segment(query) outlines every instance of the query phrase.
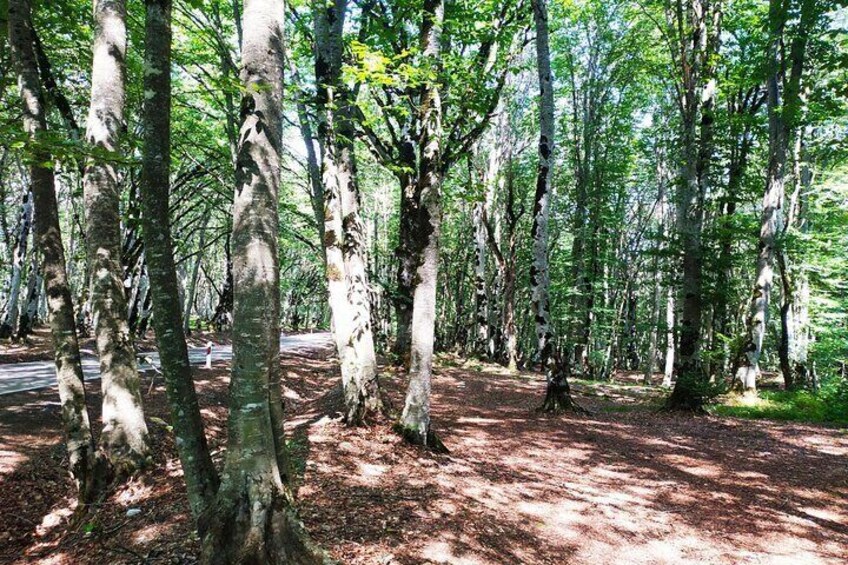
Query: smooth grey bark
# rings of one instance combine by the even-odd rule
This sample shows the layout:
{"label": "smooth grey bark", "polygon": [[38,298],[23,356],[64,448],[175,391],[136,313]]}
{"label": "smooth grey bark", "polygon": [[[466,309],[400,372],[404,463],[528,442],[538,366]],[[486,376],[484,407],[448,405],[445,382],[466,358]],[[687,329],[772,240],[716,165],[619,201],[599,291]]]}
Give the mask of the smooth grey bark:
{"label": "smooth grey bark", "polygon": [[[782,286],[781,309],[781,335],[778,349],[781,371],[783,373],[785,389],[789,390],[802,387],[813,387],[812,374],[808,361],[808,351],[811,340],[809,311],[810,289],[808,277],[803,266],[792,266],[788,251],[784,248],[777,256]],[[805,161],[805,153],[802,148],[801,136],[797,135],[794,156],[794,174],[795,188],[790,202],[790,210],[787,220],[787,230],[797,230],[803,233],[809,231],[809,224],[805,218],[805,199],[813,181],[813,174],[809,163]]]}
{"label": "smooth grey bark", "polygon": [[534,316],[537,354],[542,369],[545,373],[547,382],[545,398],[542,407],[543,411],[554,412],[574,407],[568,382],[567,369],[558,362],[555,367],[549,367],[553,344],[553,330],[550,311],[550,278],[548,262],[548,238],[554,157],[554,111],[553,88],[548,31],[548,17],[547,0],[532,0],[532,5],[536,35],[536,59],[540,92],[539,105],[539,117],[540,133],[538,147],[538,164],[531,233],[533,241],[532,261],[530,273],[532,312]]}
{"label": "smooth grey bark", "polygon": [[[411,329],[409,383],[400,424],[404,437],[410,442],[438,449],[445,448],[430,428],[430,396],[435,332],[436,298],[436,287],[438,275],[440,225],[441,221],[442,144],[442,112],[440,86],[436,79],[428,79],[422,87],[420,108],[419,175],[413,197],[415,208],[410,227],[415,230],[416,240],[413,255],[416,264]],[[441,66],[441,30],[444,20],[444,0],[424,0],[420,33],[420,47],[423,57],[423,64],[434,71]]]}
{"label": "smooth grey bark", "polygon": [[548,13],[546,0],[533,0],[532,4],[536,34],[536,57],[540,92],[539,105],[539,121],[540,133],[538,149],[539,156],[531,233],[533,241],[532,262],[530,271],[531,297],[537,343],[536,352],[543,371],[546,369],[548,360],[551,354],[553,334],[550,311],[550,278],[548,262],[548,228],[552,190],[553,157],[554,149],[554,103],[548,32]]}
{"label": "smooth grey bark", "polygon": [[487,261],[487,244],[486,229],[484,221],[485,208],[485,201],[479,201],[474,204],[472,215],[474,234],[474,292],[475,296],[474,305],[474,314],[475,326],[473,336],[473,350],[479,354],[484,354],[488,353],[489,335],[489,317],[487,279],[486,269]]}
{"label": "smooth grey bark", "polygon": [[12,258],[12,268],[8,288],[8,297],[2,323],[0,323],[0,338],[13,337],[17,329],[20,311],[19,299],[28,247],[29,239],[33,216],[33,197],[29,189],[24,194]]}
{"label": "smooth grey bark", "polygon": [[[152,295],[153,324],[165,382],[177,448],[187,488],[189,501],[195,521],[199,523],[213,502],[218,486],[218,476],[209,452],[194,385],[182,323],[169,214],[171,144],[170,140],[171,72],[171,0],[145,0],[146,15],[144,65],[144,103],[142,111],[143,147],[140,187],[145,254]],[[199,529],[203,535],[203,525]]]}
{"label": "smooth grey bark", "polygon": [[183,306],[183,329],[186,336],[191,334],[190,321],[196,295],[202,261],[206,243],[208,222],[210,215],[210,209],[208,206],[204,211],[200,232],[198,244],[198,252],[190,273]]}
{"label": "smooth grey bark", "polygon": [[507,171],[505,175],[506,200],[505,205],[505,232],[503,245],[499,243],[496,230],[488,218],[487,208],[484,207],[482,220],[486,231],[488,245],[491,250],[497,266],[502,298],[501,305],[501,322],[505,360],[509,370],[515,372],[518,368],[518,339],[515,315],[516,306],[515,301],[517,274],[517,258],[518,222],[523,214],[523,210],[517,210],[514,186],[514,171],[511,153],[508,158]]}
{"label": "smooth grey bark", "polygon": [[280,310],[278,244],[279,225],[278,198],[282,144],[282,108],[284,47],[283,27],[284,5],[280,0],[245,0],[242,27],[251,31],[244,36],[241,77],[243,85],[234,200],[232,246],[234,290],[233,356],[227,451],[220,487],[210,516],[209,529],[202,541],[202,562],[208,564],[259,563],[275,565],[323,563],[324,557],[311,543],[296,514],[289,485],[288,464],[284,439],[279,359],[279,316]]}
{"label": "smooth grey bark", "polygon": [[86,239],[91,280],[91,298],[97,349],[100,360],[103,429],[98,446],[117,476],[130,473],[144,464],[149,453],[148,432],[143,413],[136,359],[127,319],[127,304],[122,281],[120,215],[120,183],[116,165],[107,155],[118,155],[124,127],[126,34],[126,8],[124,0],[94,0],[94,35],[91,95],[86,134],[87,144],[98,153],[88,159],[83,181],[87,226]]}
{"label": "smooth grey bark", "polygon": [[35,244],[42,254],[44,278],[48,300],[48,316],[55,353],[56,373],[71,473],[83,502],[90,500],[94,493],[94,444],[86,405],[82,371],[70,290],[67,279],[64,250],[61,236],[52,162],[52,157],[39,138],[47,131],[46,113],[33,46],[29,0],[17,0],[9,5],[9,40],[13,59],[18,67],[21,96],[23,100],[23,114],[24,128],[31,139],[30,171],[32,191],[37,213],[35,219]]}
{"label": "smooth grey bark", "polygon": [[314,10],[315,32],[315,51],[319,134],[323,149],[322,167],[324,236],[323,241],[325,252],[329,299],[332,313],[332,328],[340,361],[345,405],[345,420],[352,425],[361,424],[382,411],[372,329],[367,275],[366,240],[364,225],[359,214],[359,192],[357,184],[351,104],[353,95],[341,82],[343,32],[348,0],[335,0],[333,4],[317,3]]}
{"label": "smooth grey bark", "polygon": [[37,248],[30,251],[30,263],[25,296],[25,300],[22,307],[16,334],[16,338],[20,340],[33,332],[35,327],[40,321],[38,318],[39,314],[39,306],[41,299],[41,292],[43,284],[39,262]]}
{"label": "smooth grey bark", "polygon": [[736,373],[736,380],[746,394],[756,395],[756,379],[760,374],[759,362],[767,326],[774,275],[774,262],[779,240],[784,231],[785,170],[790,141],[796,133],[800,103],[800,90],[809,33],[817,14],[815,0],[803,0],[800,4],[800,20],[789,51],[788,76],[783,35],[788,16],[787,3],[769,0],[769,30],[767,96],[769,132],[767,178],[760,223],[760,231],[755,280],[746,321],[746,331],[742,348],[743,360]]}

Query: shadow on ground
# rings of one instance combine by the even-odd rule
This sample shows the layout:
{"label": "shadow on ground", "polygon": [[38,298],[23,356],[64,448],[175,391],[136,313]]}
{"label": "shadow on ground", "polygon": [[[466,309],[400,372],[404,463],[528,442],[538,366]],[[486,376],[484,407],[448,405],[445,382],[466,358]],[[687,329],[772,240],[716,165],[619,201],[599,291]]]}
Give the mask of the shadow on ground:
{"label": "shadow on ground", "polygon": [[[336,367],[326,351],[282,358],[286,408],[301,515],[315,539],[343,563],[369,564],[730,563],[841,563],[848,559],[848,438],[842,430],[806,425],[658,414],[652,408],[652,394],[612,387],[599,393],[577,385],[581,401],[594,415],[545,417],[534,410],[542,398],[543,381],[535,376],[453,367],[439,368],[433,382],[433,423],[452,453],[438,456],[402,444],[385,423],[358,429],[346,429],[340,420],[341,395]],[[2,401],[0,416],[0,561],[22,563],[194,563],[197,550],[172,439],[165,426],[152,421],[156,465],[116,492],[83,528],[68,531],[69,494],[55,392],[43,391]],[[227,365],[223,362],[212,371],[195,372],[216,462],[222,460],[226,428]],[[144,401],[149,416],[168,420],[161,381]],[[388,368],[382,378],[396,406],[401,406],[406,379]],[[96,417],[98,396],[92,392],[89,401]],[[127,508],[140,508],[140,516],[127,518]]]}

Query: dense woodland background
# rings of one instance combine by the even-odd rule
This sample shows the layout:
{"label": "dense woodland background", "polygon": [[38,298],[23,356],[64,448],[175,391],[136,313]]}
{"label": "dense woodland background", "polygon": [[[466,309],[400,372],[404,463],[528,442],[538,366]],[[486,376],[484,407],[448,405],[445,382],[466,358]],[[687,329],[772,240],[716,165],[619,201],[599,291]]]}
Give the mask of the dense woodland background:
{"label": "dense woodland background", "polygon": [[[333,329],[344,384],[345,420],[356,425],[388,412],[379,389],[377,362],[408,367],[412,379],[397,429],[411,442],[444,448],[429,420],[432,350],[547,375],[537,403],[547,411],[574,410],[568,382],[607,381],[621,374],[669,390],[665,408],[701,411],[734,390],[745,395],[737,410],[829,422],[848,422],[848,36],[845,3],[831,0],[542,0],[468,1],[464,0],[291,2],[210,0],[126,2],[95,1],[95,9],[126,15],[126,55],[103,85],[126,84],[122,118],[105,144],[92,137],[94,45],[109,30],[88,1],[9,2],[7,27],[22,26],[43,100],[43,126],[34,134],[17,89],[22,59],[13,33],[0,39],[0,338],[23,342],[48,319],[48,295],[31,189],[34,170],[52,168],[76,332],[82,337],[95,335],[102,361],[109,347],[94,325],[106,289],[93,250],[100,225],[120,228],[120,272],[126,304],[110,314],[130,342],[159,332],[160,350],[179,333],[232,335],[238,346],[284,332]],[[186,474],[196,518],[222,499],[198,417],[183,428],[201,462]],[[98,166],[114,174],[117,217],[94,208],[88,177]],[[261,234],[280,276],[248,281],[239,261],[250,264]],[[199,521],[208,560],[227,526]],[[234,188],[277,185],[262,199],[234,205]],[[252,313],[279,319],[240,330],[237,293]],[[268,162],[249,139],[278,115],[282,126],[271,124]],[[198,402],[184,390],[170,398],[175,409]],[[172,248],[176,286],[171,290],[168,263],[156,262]],[[169,145],[159,133],[162,116],[171,116]],[[169,224],[171,241],[148,248]],[[170,62],[163,22],[171,16]],[[279,215],[275,242],[264,231]],[[155,82],[165,72],[171,85]]]}

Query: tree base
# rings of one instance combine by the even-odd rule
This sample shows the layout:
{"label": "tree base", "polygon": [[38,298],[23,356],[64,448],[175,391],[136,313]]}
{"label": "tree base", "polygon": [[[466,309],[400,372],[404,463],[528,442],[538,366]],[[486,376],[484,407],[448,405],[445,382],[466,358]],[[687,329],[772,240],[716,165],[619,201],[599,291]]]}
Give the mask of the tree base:
{"label": "tree base", "polygon": [[669,412],[684,412],[699,415],[706,414],[705,406],[705,400],[702,395],[689,390],[677,384],[663,406],[662,411]]}
{"label": "tree base", "polygon": [[369,391],[369,398],[360,393],[355,401],[346,402],[345,411],[343,420],[346,425],[351,427],[366,426],[372,423],[383,421],[386,419],[392,419],[393,415],[393,407],[390,398],[384,389],[378,383],[374,390]]}
{"label": "tree base", "polygon": [[206,534],[202,543],[201,563],[208,565],[253,564],[258,565],[329,565],[335,563],[314,544],[296,514],[289,496],[261,477],[248,477],[241,491],[219,492],[217,503],[204,518]]}
{"label": "tree base", "polygon": [[667,412],[683,412],[698,415],[702,415],[706,413],[703,403],[690,399],[685,399],[675,398],[673,393],[663,406],[662,411]]}
{"label": "tree base", "polygon": [[569,391],[563,392],[562,390],[556,391],[549,386],[542,406],[538,408],[539,412],[551,414],[557,414],[569,412],[577,414],[590,415],[591,413],[574,401]]}
{"label": "tree base", "polygon": [[559,361],[553,365],[548,376],[548,381],[545,398],[542,406],[537,410],[541,412],[554,414],[567,412],[588,415],[588,411],[577,404],[572,397],[567,377],[567,370],[563,363]]}
{"label": "tree base", "polygon": [[393,425],[393,430],[401,436],[407,443],[425,448],[435,453],[446,454],[450,453],[449,449],[443,443],[435,432],[429,427],[427,433],[423,435],[417,430],[404,426],[400,421]]}

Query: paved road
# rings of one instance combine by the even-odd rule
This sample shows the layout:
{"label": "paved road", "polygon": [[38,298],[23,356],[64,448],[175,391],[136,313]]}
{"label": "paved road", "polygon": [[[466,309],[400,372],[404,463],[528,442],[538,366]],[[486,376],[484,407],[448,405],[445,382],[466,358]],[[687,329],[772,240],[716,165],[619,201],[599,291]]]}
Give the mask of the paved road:
{"label": "paved road", "polygon": [[[51,387],[55,385],[55,364],[51,361],[35,361],[19,363],[0,364],[0,395]],[[293,353],[303,350],[313,350],[333,346],[329,332],[286,336],[281,336],[280,341],[281,350],[288,353]],[[97,358],[89,353],[84,352],[82,362],[85,380],[99,379],[99,364]],[[213,346],[212,362],[232,359],[232,347],[228,345]],[[155,366],[159,367],[159,356],[157,352],[145,352],[138,355],[141,360],[139,364],[141,370],[151,370],[148,360]],[[189,356],[192,364],[201,365],[205,363],[206,353],[204,348],[189,348]]]}

